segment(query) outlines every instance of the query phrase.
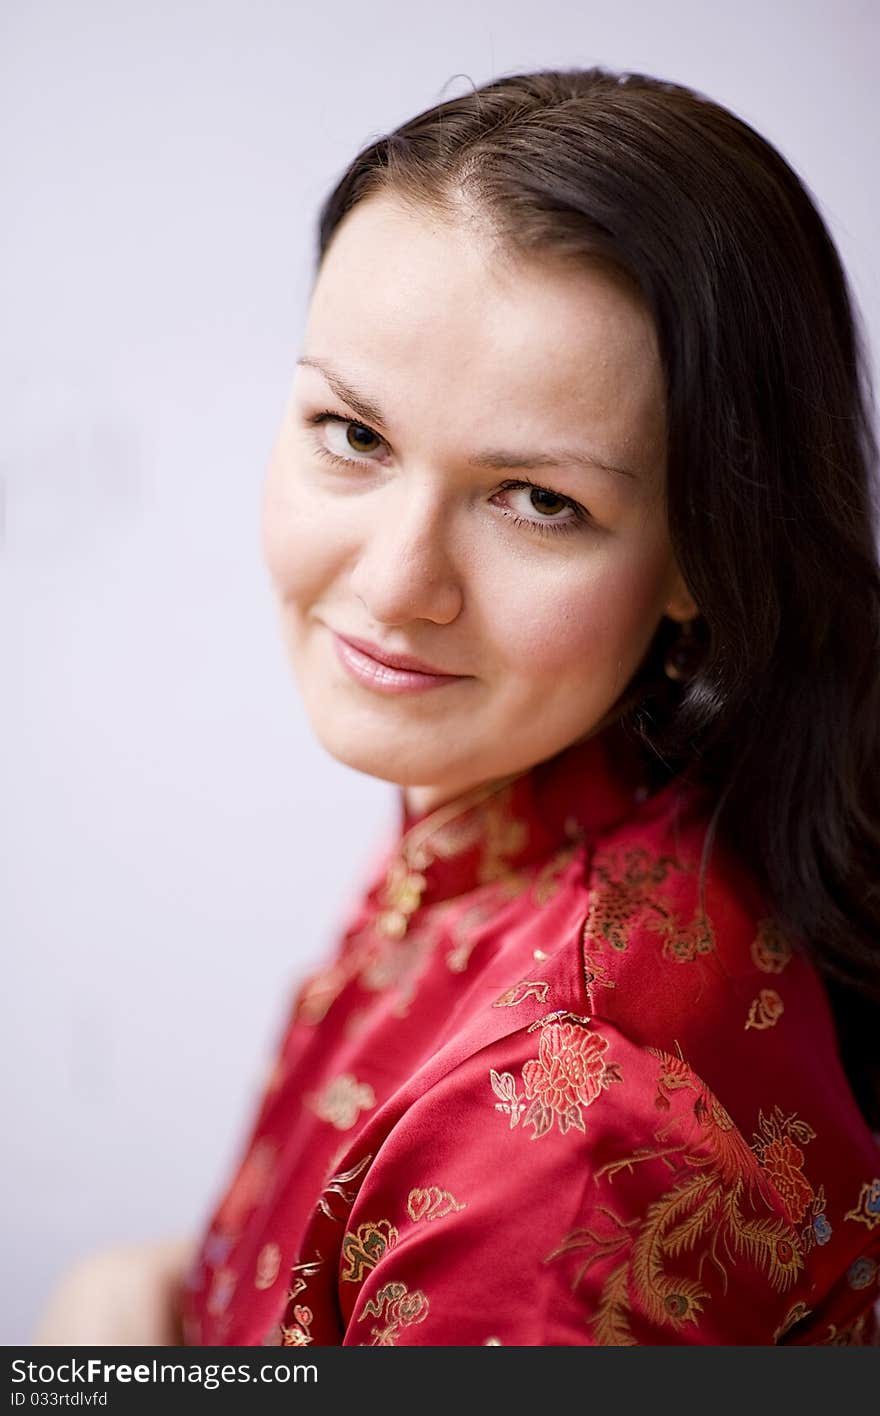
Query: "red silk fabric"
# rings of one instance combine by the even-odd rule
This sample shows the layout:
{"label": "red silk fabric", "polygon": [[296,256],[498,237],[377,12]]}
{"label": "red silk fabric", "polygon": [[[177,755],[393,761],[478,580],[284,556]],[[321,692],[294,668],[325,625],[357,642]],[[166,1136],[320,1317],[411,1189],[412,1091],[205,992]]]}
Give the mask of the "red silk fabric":
{"label": "red silk fabric", "polygon": [[880,1230],[880,1149],[855,1104],[840,1064],[826,994],[813,967],[781,929],[750,876],[716,836],[700,895],[700,859],[713,803],[706,788],[679,778],[648,795],[633,745],[615,724],[477,799],[413,818],[399,799],[399,829],[346,922],[333,957],[301,986],[241,1158],[181,1292],[183,1341],[196,1345],[739,1345],[876,1343]]}

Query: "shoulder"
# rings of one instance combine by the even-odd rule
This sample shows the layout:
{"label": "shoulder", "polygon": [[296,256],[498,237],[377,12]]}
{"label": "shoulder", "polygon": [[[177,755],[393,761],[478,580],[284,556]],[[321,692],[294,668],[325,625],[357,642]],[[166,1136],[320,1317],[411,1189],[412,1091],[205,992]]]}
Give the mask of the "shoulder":
{"label": "shoulder", "polygon": [[689,1061],[711,1079],[720,1078],[724,1055],[759,1060],[784,1037],[784,1048],[823,1053],[830,1061],[836,1050],[833,1021],[822,982],[796,940],[789,937],[755,878],[720,835],[709,836],[713,799],[702,786],[678,790],[671,787],[597,842],[585,870],[586,913],[581,942],[584,974],[592,1012],[620,1023],[636,1040],[674,1052],[686,1048]]}
{"label": "shoulder", "polygon": [[[680,1057],[640,1046],[607,1021],[554,1012],[505,1035],[463,1060],[412,1103],[372,1157],[347,1222],[342,1251],[352,1260],[339,1285],[351,1343],[570,1345],[702,1344],[765,1345],[781,1341],[833,1286],[819,1287],[806,1236],[816,1195],[802,1164],[811,1132],[799,1119],[771,1108],[752,1146],[712,1090]],[[853,1235],[854,1252],[875,1269],[880,1242],[868,1253],[861,1235]],[[869,1295],[850,1288],[847,1295],[865,1325]],[[822,1315],[843,1328],[840,1297]]]}

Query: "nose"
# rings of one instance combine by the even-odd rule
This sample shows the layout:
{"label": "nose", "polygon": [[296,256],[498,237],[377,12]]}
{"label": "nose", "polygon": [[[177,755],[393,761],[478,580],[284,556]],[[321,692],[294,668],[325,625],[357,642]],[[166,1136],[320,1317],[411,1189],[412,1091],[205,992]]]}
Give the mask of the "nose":
{"label": "nose", "polygon": [[438,499],[410,488],[409,494],[380,498],[365,514],[359,554],[351,573],[351,586],[375,621],[390,625],[402,624],[421,617],[442,625],[452,622],[460,612],[463,598],[461,580],[449,547],[448,519]]}

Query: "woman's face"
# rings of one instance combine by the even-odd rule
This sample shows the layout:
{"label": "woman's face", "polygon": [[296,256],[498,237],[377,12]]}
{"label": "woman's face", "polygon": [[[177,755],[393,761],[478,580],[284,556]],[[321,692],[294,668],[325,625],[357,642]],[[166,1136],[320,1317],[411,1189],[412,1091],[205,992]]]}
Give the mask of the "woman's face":
{"label": "woman's face", "polygon": [[[410,809],[424,811],[476,785],[520,772],[591,733],[613,706],[640,665],[664,613],[680,621],[697,612],[673,561],[664,508],[664,405],[661,367],[650,315],[624,282],[604,269],[497,258],[489,238],[464,220],[457,227],[411,211],[385,193],[357,204],[336,231],[315,284],[292,390],[268,469],[263,507],[262,542],[294,671],[310,720],[321,743],[338,761],[406,788]],[[367,642],[379,652],[412,656],[453,677],[442,681],[389,675],[340,644],[337,635]]]}

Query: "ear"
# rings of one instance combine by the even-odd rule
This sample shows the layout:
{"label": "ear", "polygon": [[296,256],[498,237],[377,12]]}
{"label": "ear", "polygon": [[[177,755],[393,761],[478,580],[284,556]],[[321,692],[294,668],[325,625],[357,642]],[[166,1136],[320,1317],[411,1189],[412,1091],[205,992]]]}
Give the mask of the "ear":
{"label": "ear", "polygon": [[680,572],[676,571],[664,609],[664,613],[670,618],[679,623],[687,621],[697,616],[700,612],[697,604],[687,587]]}

